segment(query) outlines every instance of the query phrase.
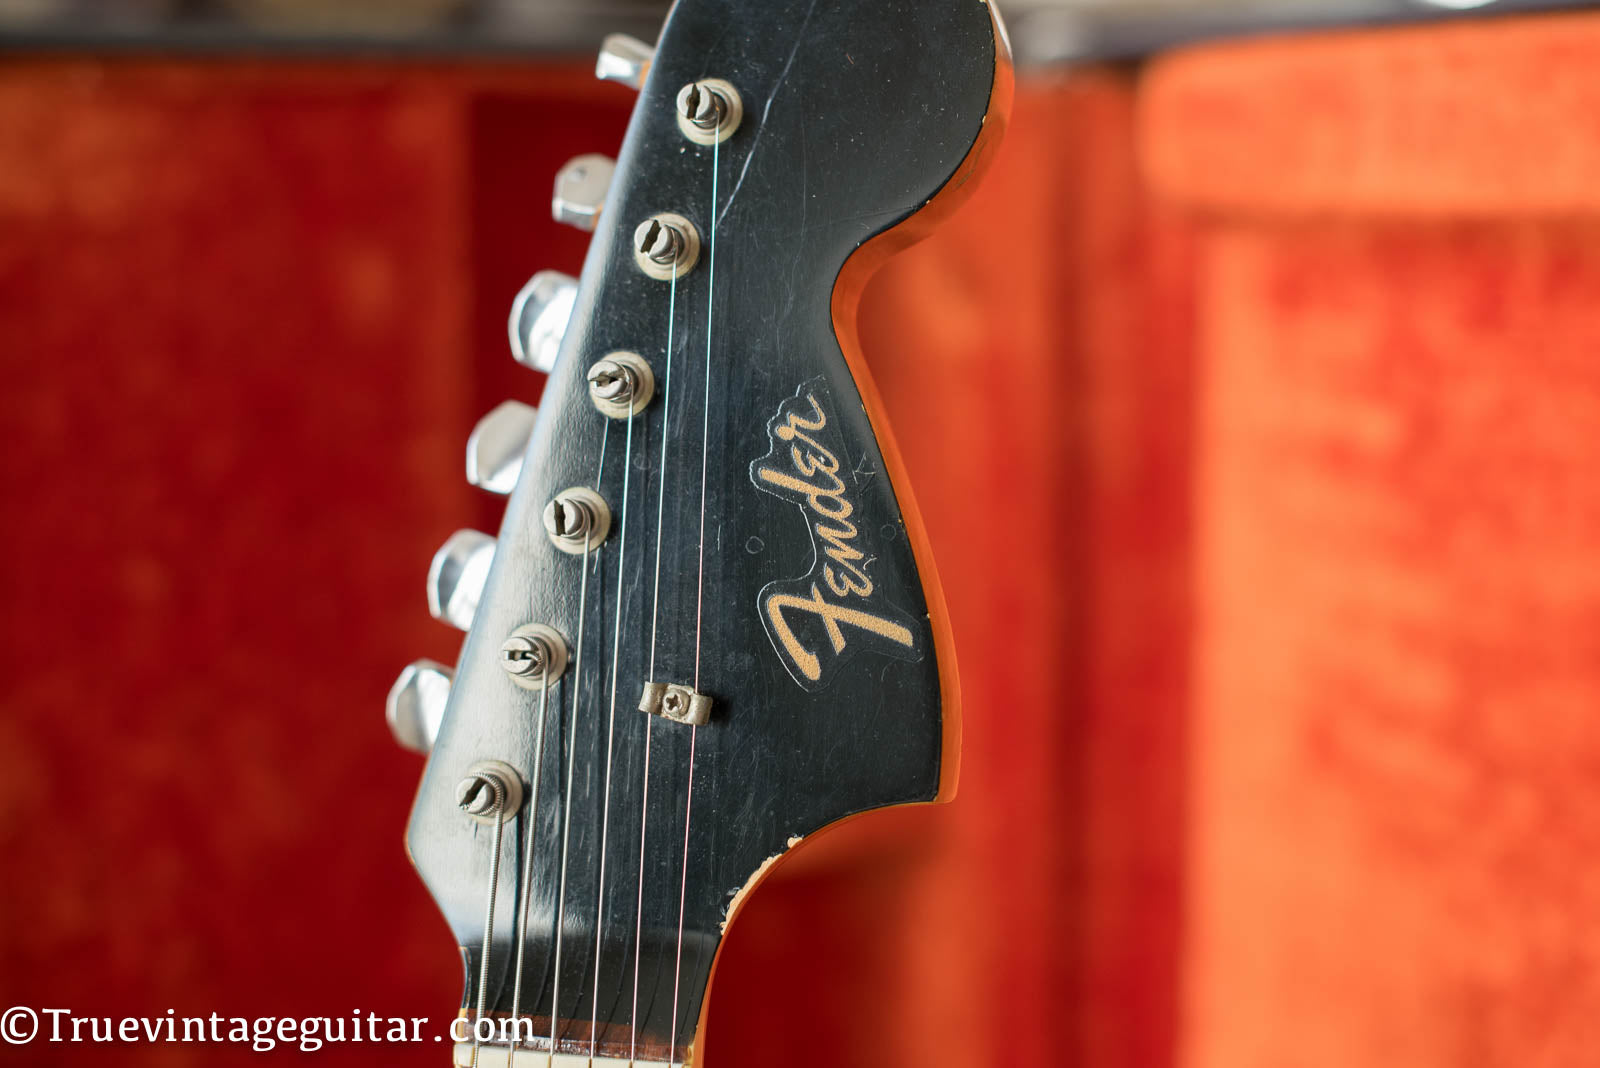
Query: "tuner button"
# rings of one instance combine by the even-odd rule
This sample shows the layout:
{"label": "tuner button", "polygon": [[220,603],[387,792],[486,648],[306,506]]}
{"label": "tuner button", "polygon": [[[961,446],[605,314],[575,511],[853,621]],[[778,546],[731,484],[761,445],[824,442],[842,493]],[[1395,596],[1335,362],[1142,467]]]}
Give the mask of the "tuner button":
{"label": "tuner button", "polygon": [[557,173],[552,198],[552,214],[555,221],[572,225],[586,231],[594,231],[603,208],[616,163],[609,157],[597,154],[589,154],[573,158]]}
{"label": "tuner button", "polygon": [[644,42],[625,34],[610,34],[605,37],[596,63],[595,75],[599,80],[616,82],[636,90],[641,88],[654,55],[654,48]]}
{"label": "tuner button", "polygon": [[533,276],[517,295],[513,302],[508,323],[508,332],[513,356],[519,363],[546,374],[553,370],[567,325],[572,313],[577,287],[576,279],[557,271],[540,271]]}
{"label": "tuner button", "polygon": [[454,676],[450,669],[430,659],[420,659],[404,668],[387,696],[386,717],[394,738],[403,748],[427,755],[437,736]]}
{"label": "tuner button", "polygon": [[511,493],[518,479],[537,416],[537,411],[534,407],[509,399],[498,406],[480,420],[469,437],[466,462],[466,476],[470,484],[493,493],[504,495]]}
{"label": "tuner button", "polygon": [[470,627],[482,593],[495,552],[495,540],[486,534],[473,530],[461,530],[452,535],[435,554],[430,565],[427,587],[429,610],[433,617],[466,632]]}

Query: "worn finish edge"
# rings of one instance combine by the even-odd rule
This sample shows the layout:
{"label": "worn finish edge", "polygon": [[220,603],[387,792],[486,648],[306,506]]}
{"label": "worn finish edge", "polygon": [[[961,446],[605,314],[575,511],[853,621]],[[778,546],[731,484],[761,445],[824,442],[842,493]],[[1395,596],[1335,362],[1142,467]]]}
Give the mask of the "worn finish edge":
{"label": "worn finish edge", "polygon": [[[961,693],[948,612],[931,545],[883,402],[861,348],[857,326],[860,297],[869,279],[888,259],[924,238],[966,202],[993,159],[1009,121],[1014,94],[1015,74],[1009,39],[1000,15],[991,0],[976,0],[988,8],[993,32],[995,68],[988,107],[978,136],[959,165],[934,196],[902,223],[864,242],[848,258],[838,274],[830,303],[835,334],[862,401],[897,499],[924,590],[939,668],[942,742],[939,787],[934,798],[870,810],[946,803],[954,798],[959,778],[961,726]],[[722,923],[695,1030],[688,1042],[682,1068],[701,1066],[700,1050],[727,934],[751,895],[802,848],[869,813],[861,811],[830,823],[807,835],[789,838],[784,851],[767,858],[735,894]]]}

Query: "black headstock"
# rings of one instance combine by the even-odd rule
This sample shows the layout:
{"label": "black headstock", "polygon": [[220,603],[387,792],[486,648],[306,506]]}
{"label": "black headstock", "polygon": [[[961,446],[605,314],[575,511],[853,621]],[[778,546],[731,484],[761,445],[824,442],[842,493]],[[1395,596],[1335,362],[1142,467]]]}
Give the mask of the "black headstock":
{"label": "black headstock", "polygon": [[[523,1059],[548,1052],[662,1062],[688,1060],[721,934],[745,887],[798,840],[841,818],[880,806],[936,800],[953,790],[956,743],[954,668],[919,526],[854,345],[854,302],[869,270],[953,202],[993,146],[1010,95],[1007,50],[990,7],[979,0],[679,0],[662,33],[612,178],[569,321],[469,629],[408,830],[410,854],[462,946],[468,974],[463,1035],[482,1009],[484,1043],[457,1056],[506,1064],[504,1022],[516,1019]],[[673,280],[674,255],[697,243],[694,266]],[[714,145],[718,124],[742,109],[735,129]]]}

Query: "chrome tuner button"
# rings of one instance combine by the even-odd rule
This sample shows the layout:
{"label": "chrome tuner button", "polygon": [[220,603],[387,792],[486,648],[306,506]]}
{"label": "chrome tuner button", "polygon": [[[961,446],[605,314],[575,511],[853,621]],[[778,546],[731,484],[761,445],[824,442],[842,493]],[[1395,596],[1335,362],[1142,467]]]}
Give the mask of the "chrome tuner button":
{"label": "chrome tuner button", "polygon": [[636,227],[634,235],[634,254],[636,263],[647,276],[664,281],[682,276],[692,270],[699,258],[700,238],[694,225],[683,216],[672,213],[659,213],[644,220]]}
{"label": "chrome tuner button", "polygon": [[626,34],[609,34],[604,39],[596,62],[595,75],[598,80],[615,82],[636,90],[641,88],[653,60],[654,48],[646,43]]}
{"label": "chrome tuner button", "polygon": [[717,78],[707,78],[685,85],[676,96],[677,123],[682,134],[691,141],[704,146],[723,142],[736,131],[742,120],[742,101],[736,89],[727,81]]}
{"label": "chrome tuner button", "polygon": [[470,484],[493,493],[504,495],[510,494],[516,485],[537,418],[537,409],[513,399],[499,405],[480,420],[469,437],[466,460],[466,477]]}
{"label": "chrome tuner button", "polygon": [[407,749],[423,754],[430,751],[439,731],[453,679],[452,670],[430,659],[420,659],[404,668],[387,696],[386,716],[389,727],[397,743]]}
{"label": "chrome tuner button", "polygon": [[513,302],[508,323],[509,340],[513,356],[518,363],[547,374],[553,370],[572,311],[577,290],[576,279],[557,271],[540,271],[520,290]]}
{"label": "chrome tuner button", "polygon": [[652,370],[642,357],[633,352],[619,351],[610,354],[593,365],[587,375],[591,400],[597,409],[609,418],[624,419],[643,410],[652,400],[655,382]]}
{"label": "chrome tuner button", "polygon": [[474,530],[461,530],[450,537],[433,557],[428,576],[427,590],[429,611],[433,617],[465,631],[470,629],[495,553],[495,540],[488,535]]}
{"label": "chrome tuner button", "polygon": [[576,157],[563,166],[556,176],[552,198],[552,215],[557,222],[569,224],[586,231],[594,231],[603,208],[615,166],[614,160],[604,155],[590,154]]}
{"label": "chrome tuner button", "polygon": [[579,486],[565,490],[548,504],[543,515],[543,522],[550,540],[561,551],[576,555],[585,554],[602,543],[608,535],[611,515],[608,505],[600,495],[588,487]]}

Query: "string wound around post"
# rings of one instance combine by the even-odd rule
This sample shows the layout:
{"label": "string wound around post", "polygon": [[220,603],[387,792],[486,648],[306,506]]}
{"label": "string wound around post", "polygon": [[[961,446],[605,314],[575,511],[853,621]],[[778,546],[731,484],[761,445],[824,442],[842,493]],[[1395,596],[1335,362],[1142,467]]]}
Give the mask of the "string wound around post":
{"label": "string wound around post", "polygon": [[498,760],[483,760],[472,765],[458,784],[456,798],[459,809],[470,818],[481,823],[491,825],[501,824],[515,816],[521,809],[523,800],[523,785],[521,777],[510,765]]}

